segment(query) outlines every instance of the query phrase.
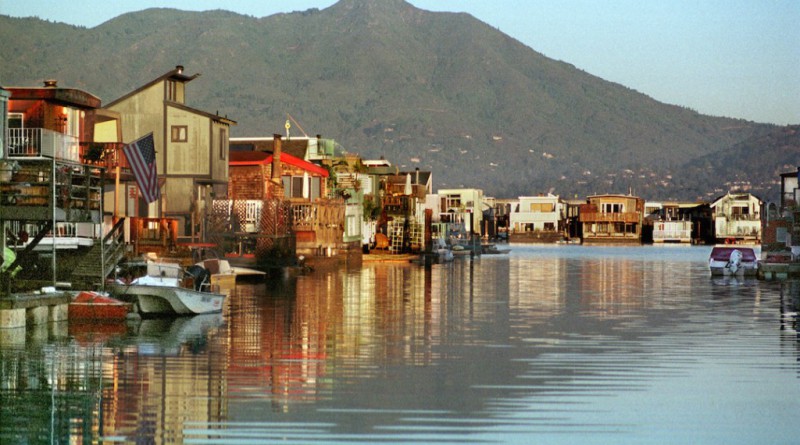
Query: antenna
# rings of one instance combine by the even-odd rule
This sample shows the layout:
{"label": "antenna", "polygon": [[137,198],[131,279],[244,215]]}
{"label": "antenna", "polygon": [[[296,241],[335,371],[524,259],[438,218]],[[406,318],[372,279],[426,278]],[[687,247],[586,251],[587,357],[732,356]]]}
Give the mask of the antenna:
{"label": "antenna", "polygon": [[303,134],[304,136],[308,138],[308,136],[299,123],[287,112],[287,118],[293,122]]}

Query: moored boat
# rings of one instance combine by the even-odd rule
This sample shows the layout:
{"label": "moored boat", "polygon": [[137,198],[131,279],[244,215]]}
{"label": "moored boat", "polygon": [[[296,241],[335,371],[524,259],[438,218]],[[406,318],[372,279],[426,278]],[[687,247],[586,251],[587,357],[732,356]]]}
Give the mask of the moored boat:
{"label": "moored boat", "polygon": [[709,258],[709,268],[712,275],[721,276],[755,276],[758,268],[758,258],[753,248],[736,246],[717,246],[712,248]]}
{"label": "moored boat", "polygon": [[503,249],[499,248],[494,244],[483,244],[482,247],[482,254],[507,254],[512,250],[510,249]]}
{"label": "moored boat", "polygon": [[196,265],[185,270],[178,264],[166,262],[149,262],[147,266],[147,275],[134,279],[130,283],[114,282],[107,286],[112,294],[121,300],[135,302],[139,313],[144,316],[193,315],[221,312],[226,295],[210,291],[209,272],[201,267]]}
{"label": "moored boat", "polygon": [[121,320],[125,320],[131,310],[132,304],[96,292],[84,291],[80,291],[72,300],[68,306],[68,320],[74,320],[78,319],[85,320],[104,320],[108,321]]}

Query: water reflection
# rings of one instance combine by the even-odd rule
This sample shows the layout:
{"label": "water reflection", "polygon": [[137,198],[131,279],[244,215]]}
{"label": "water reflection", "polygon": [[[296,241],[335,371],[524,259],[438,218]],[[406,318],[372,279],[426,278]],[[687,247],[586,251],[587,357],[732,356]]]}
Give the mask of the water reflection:
{"label": "water reflection", "polygon": [[[669,434],[678,442],[711,443],[786,442],[800,398],[796,316],[800,287],[796,284],[710,278],[705,267],[706,252],[695,249],[564,249],[520,246],[509,255],[451,262],[426,268],[414,265],[372,264],[353,270],[319,272],[291,279],[238,287],[228,300],[223,315],[143,321],[122,326],[86,325],[53,326],[0,347],[1,443],[175,443],[530,442],[535,438],[550,443],[639,443]],[[738,422],[744,412],[750,422]]]}

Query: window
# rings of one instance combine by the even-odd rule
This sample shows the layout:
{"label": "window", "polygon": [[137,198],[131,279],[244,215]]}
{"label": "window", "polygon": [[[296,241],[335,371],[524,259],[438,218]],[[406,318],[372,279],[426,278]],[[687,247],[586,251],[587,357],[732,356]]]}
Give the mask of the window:
{"label": "window", "polygon": [[188,127],[184,125],[173,125],[171,128],[171,142],[188,142]]}
{"label": "window", "polygon": [[219,159],[224,160],[226,159],[228,150],[228,141],[227,130],[223,128],[224,129],[220,129],[219,138]]}
{"label": "window", "polygon": [[602,212],[605,213],[621,213],[625,210],[623,210],[623,205],[619,203],[605,203],[603,204],[602,205]]}
{"label": "window", "polygon": [[459,195],[448,195],[443,198],[445,205],[443,206],[445,209],[458,208],[461,206],[461,196]]}
{"label": "window", "polygon": [[555,210],[555,205],[552,203],[530,203],[530,212],[537,213],[553,213]]}
{"label": "window", "polygon": [[303,177],[292,177],[291,186],[291,198],[303,198]]}
{"label": "window", "polygon": [[173,80],[167,80],[165,86],[165,96],[166,100],[173,101],[177,101],[177,82]]}
{"label": "window", "polygon": [[302,198],[314,200],[314,199],[319,197],[319,178],[308,177],[308,183],[306,192],[307,196],[303,196],[304,182],[304,176],[283,176],[282,181],[284,188],[284,198]]}
{"label": "window", "polygon": [[24,128],[24,117],[23,113],[8,113],[8,128]]}
{"label": "window", "polygon": [[346,215],[345,228],[345,235],[349,237],[360,235],[360,230],[361,226],[360,223],[356,217],[356,215]]}
{"label": "window", "polygon": [[749,207],[732,207],[732,214],[736,216],[741,215],[748,215],[749,213]]}

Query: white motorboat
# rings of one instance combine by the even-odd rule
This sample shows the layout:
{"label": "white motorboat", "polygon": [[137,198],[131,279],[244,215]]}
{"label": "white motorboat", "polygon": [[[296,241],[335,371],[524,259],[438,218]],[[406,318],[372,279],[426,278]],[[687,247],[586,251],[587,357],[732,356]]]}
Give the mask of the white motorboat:
{"label": "white motorboat", "polygon": [[712,275],[717,276],[756,276],[758,267],[758,259],[753,248],[736,246],[716,246],[712,250],[709,256],[709,268]]}
{"label": "white motorboat", "polygon": [[178,264],[166,262],[147,262],[147,275],[134,279],[129,283],[117,281],[108,285],[108,290],[118,299],[136,303],[137,310],[143,316],[188,315],[194,315],[221,312],[226,295],[210,291],[210,272],[197,265],[185,269]]}

